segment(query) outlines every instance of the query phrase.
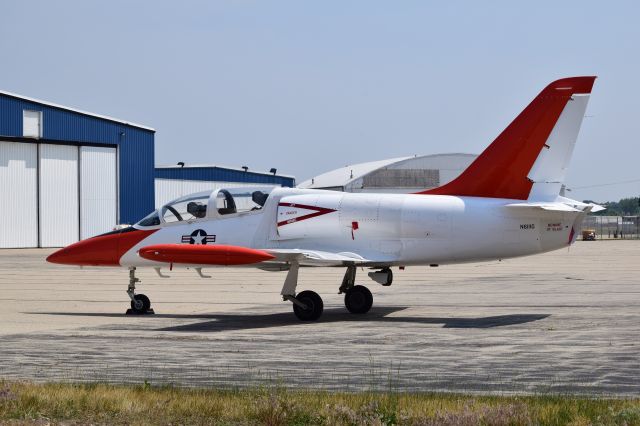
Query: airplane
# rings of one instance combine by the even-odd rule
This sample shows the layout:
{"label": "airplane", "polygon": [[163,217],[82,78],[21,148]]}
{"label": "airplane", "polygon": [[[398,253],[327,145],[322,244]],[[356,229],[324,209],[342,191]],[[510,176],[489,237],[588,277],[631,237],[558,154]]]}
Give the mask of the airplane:
{"label": "airplane", "polygon": [[295,188],[226,188],[195,193],[169,202],[132,226],[83,240],[55,252],[47,258],[48,262],[68,265],[118,267],[129,268],[128,294],[132,313],[152,313],[150,298],[136,292],[136,267],[152,267],[162,277],[161,268],[192,267],[203,278],[202,268],[231,266],[259,268],[268,271],[288,271],[281,292],[282,300],[291,302],[295,316],[303,322],[320,319],[324,300],[312,290],[297,292],[299,267],[344,267],[346,271],[338,290],[343,295],[346,309],[353,314],[365,314],[373,305],[373,296],[367,286],[356,284],[356,268],[369,268],[368,277],[386,287],[393,282],[392,268],[419,265],[438,265],[497,260],[543,253],[572,245],[586,213],[604,208],[560,196],[560,192],[596,76],[562,78],[549,84],[457,178],[439,187],[408,194],[353,193]]}

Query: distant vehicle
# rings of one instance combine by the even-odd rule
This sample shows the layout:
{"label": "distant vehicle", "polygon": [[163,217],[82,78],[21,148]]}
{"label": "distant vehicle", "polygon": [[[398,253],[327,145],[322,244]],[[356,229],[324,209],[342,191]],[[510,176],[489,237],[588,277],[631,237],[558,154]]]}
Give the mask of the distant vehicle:
{"label": "distant vehicle", "polygon": [[593,229],[586,229],[582,230],[582,239],[585,241],[595,241],[596,239],[596,231]]}
{"label": "distant vehicle", "polygon": [[558,80],[548,85],[459,177],[440,187],[411,194],[345,193],[323,190],[287,188],[267,189],[227,188],[193,194],[170,202],[131,227],[84,240],[57,251],[46,258],[49,262],[72,265],[119,266],[130,268],[128,292],[133,312],[143,313],[150,310],[150,298],[136,292],[136,267],[153,267],[162,276],[161,268],[192,267],[202,276],[204,267],[233,265],[288,272],[281,291],[282,299],[292,302],[295,315],[303,321],[317,320],[323,312],[323,299],[314,291],[297,292],[299,266],[345,267],[347,272],[339,286],[347,310],[355,314],[364,314],[371,308],[374,298],[366,286],[356,285],[356,267],[370,267],[369,278],[385,286],[393,284],[392,267],[486,261],[534,254],[562,248],[574,242],[586,213],[603,207],[564,198],[559,194],[578,134],[595,77],[576,77]]}

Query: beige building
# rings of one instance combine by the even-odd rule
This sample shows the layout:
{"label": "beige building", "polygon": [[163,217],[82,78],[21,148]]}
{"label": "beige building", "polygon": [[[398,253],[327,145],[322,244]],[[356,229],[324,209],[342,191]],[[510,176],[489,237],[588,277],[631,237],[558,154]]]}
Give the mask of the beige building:
{"label": "beige building", "polygon": [[348,192],[382,192],[407,193],[440,186],[456,178],[478,156],[473,154],[451,153],[397,158],[349,165],[324,173],[301,183],[297,187],[304,188],[325,189]]}

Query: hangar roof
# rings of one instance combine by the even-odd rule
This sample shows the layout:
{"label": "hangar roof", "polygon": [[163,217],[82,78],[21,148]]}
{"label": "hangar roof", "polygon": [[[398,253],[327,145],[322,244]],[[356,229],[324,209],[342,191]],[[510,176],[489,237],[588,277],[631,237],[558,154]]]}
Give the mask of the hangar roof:
{"label": "hangar roof", "polygon": [[[228,170],[239,171],[245,173],[245,170],[243,168],[239,167],[228,166],[216,164],[185,164],[184,166],[174,165],[157,165],[155,169],[187,169],[191,168],[212,169],[223,169]],[[274,176],[274,174],[266,171],[260,171],[248,169],[246,173],[249,173],[265,175]],[[295,176],[282,174],[276,172],[276,176],[290,178],[295,178]]]}
{"label": "hangar roof", "polygon": [[73,108],[38,99],[24,96],[3,90],[0,90],[0,95],[11,97],[43,105],[76,113],[123,124],[134,127],[155,132],[155,129],[147,126],[123,120],[104,115],[97,114]]}
{"label": "hangar roof", "polygon": [[344,166],[316,176],[299,184],[298,187],[303,188],[320,188],[341,187],[358,178],[373,171],[398,162],[409,159],[414,157],[400,157],[388,159],[373,161]]}
{"label": "hangar roof", "polygon": [[402,157],[349,165],[324,173],[299,184],[298,188],[332,189],[350,192],[371,191],[381,191],[385,192],[388,190],[404,192],[414,187],[432,187],[439,186],[451,180],[461,173],[477,156],[473,154],[457,153]]}

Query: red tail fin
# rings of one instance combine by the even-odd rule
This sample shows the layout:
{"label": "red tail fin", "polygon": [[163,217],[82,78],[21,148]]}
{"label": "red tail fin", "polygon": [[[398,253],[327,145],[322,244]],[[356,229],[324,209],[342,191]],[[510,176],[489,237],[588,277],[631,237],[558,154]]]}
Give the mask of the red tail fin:
{"label": "red tail fin", "polygon": [[596,77],[572,77],[558,80],[548,85],[484,151],[462,174],[452,181],[440,187],[418,193],[421,194],[451,195],[517,199],[527,199],[531,190],[533,182],[527,176],[541,151],[567,103],[573,94],[585,94],[590,93]]}

